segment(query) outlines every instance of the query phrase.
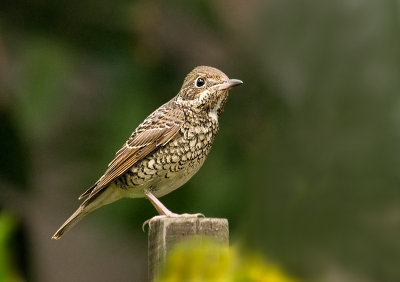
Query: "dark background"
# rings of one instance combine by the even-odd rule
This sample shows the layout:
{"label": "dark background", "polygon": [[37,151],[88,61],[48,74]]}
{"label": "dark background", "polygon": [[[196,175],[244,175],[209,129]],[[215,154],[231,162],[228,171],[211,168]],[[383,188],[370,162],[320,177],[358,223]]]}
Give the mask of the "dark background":
{"label": "dark background", "polygon": [[18,223],[10,250],[18,266],[16,271],[31,281],[142,281],[147,275],[147,235],[141,231],[141,224],[157,212],[145,199],[124,199],[91,214],[59,241],[49,240],[57,228],[80,205],[76,198],[98,179],[115,153],[138,124],[153,110],[176,95],[186,74],[197,65],[210,65],[219,68],[231,77],[243,80],[244,84],[232,91],[220,123],[221,128],[209,157],[200,172],[182,188],[161,199],[174,212],[202,212],[209,217],[226,217],[230,220],[231,242],[239,242],[275,262],[295,277],[323,281],[400,281],[400,275],[400,141],[400,5],[398,1],[348,0],[324,1],[314,0],[220,1],[99,1],[1,0],[0,5],[0,174],[0,207],[3,213],[12,214]]}

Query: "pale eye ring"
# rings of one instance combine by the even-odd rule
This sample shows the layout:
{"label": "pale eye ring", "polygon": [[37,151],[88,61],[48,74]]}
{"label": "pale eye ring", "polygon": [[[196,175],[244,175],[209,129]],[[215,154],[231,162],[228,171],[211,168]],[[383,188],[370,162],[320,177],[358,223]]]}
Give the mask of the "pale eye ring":
{"label": "pale eye ring", "polygon": [[196,79],[196,83],[195,84],[197,88],[199,88],[205,85],[205,80],[201,77],[200,77]]}

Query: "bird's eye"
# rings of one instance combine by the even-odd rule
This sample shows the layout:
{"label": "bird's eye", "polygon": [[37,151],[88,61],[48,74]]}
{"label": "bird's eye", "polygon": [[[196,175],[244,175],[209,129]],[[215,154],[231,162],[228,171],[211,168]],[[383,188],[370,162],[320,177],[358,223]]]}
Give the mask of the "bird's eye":
{"label": "bird's eye", "polygon": [[197,77],[196,83],[196,87],[200,88],[201,87],[205,84],[205,80],[203,78],[199,77],[198,79]]}

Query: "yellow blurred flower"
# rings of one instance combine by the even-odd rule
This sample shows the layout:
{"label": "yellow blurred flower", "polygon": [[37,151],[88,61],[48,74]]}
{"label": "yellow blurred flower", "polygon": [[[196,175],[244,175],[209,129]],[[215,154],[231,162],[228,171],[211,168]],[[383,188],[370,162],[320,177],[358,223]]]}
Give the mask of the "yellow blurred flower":
{"label": "yellow blurred flower", "polygon": [[291,277],[287,274],[277,265],[266,261],[261,255],[252,253],[245,253],[240,251],[238,247],[230,247],[219,244],[204,238],[196,238],[198,239],[186,241],[176,245],[169,255],[160,275],[159,282],[199,282],[203,281],[212,282],[295,282],[300,281]]}

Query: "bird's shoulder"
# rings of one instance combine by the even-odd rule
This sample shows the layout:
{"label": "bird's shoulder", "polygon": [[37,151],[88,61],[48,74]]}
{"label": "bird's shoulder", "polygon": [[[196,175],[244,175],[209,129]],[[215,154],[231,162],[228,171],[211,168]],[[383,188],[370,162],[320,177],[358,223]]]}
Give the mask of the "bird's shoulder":
{"label": "bird's shoulder", "polygon": [[174,98],[161,106],[153,112],[133,131],[131,135],[127,141],[129,143],[133,143],[137,142],[138,137],[144,132],[148,132],[150,135],[155,132],[165,130],[171,128],[175,126],[181,126],[185,121],[185,113],[181,106],[176,103],[176,99]]}

